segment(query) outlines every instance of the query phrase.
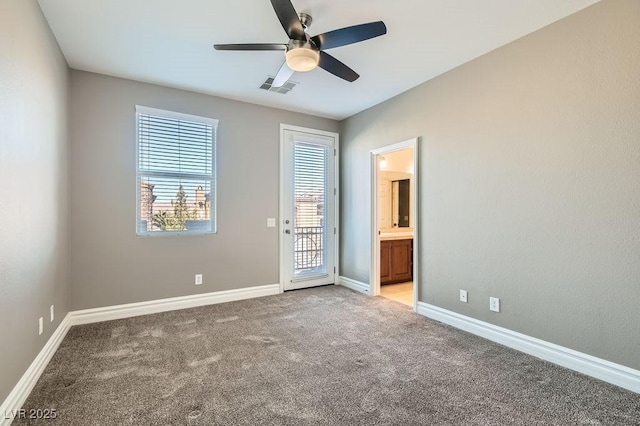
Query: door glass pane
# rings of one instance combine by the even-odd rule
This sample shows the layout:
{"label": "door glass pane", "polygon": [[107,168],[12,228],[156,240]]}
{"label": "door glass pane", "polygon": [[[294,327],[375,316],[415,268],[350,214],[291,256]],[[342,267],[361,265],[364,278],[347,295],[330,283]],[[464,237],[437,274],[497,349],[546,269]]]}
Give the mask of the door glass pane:
{"label": "door glass pane", "polygon": [[293,233],[294,243],[294,277],[305,277],[327,273],[326,258],[326,243],[325,202],[327,198],[327,166],[329,150],[327,146],[309,144],[296,142],[294,146],[294,210],[295,208]]}

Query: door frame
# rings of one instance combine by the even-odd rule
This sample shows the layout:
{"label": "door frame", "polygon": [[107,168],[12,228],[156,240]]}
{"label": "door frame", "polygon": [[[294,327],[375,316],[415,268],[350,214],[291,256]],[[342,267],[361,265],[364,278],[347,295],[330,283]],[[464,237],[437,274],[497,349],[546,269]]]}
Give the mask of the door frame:
{"label": "door frame", "polygon": [[419,137],[414,138],[375,149],[370,151],[371,199],[371,263],[370,290],[371,296],[380,296],[380,237],[378,232],[379,212],[379,176],[380,172],[378,164],[378,156],[387,154],[409,148],[413,148],[413,154],[414,180],[412,192],[414,201],[411,213],[414,219],[413,254],[413,288],[414,294],[413,309],[417,312],[417,305],[419,298],[419,266],[418,262],[419,256],[419,231],[420,223],[419,208],[420,204],[419,177]]}
{"label": "door frame", "polygon": [[287,206],[284,205],[285,177],[284,156],[285,158],[285,131],[292,131],[327,137],[333,137],[335,141],[334,150],[334,185],[335,189],[334,198],[334,221],[336,231],[334,241],[334,267],[333,276],[334,285],[337,284],[337,278],[339,274],[339,239],[340,235],[339,216],[339,197],[340,193],[339,184],[339,133],[303,127],[281,123],[280,128],[279,178],[279,215],[278,219],[279,247],[279,275],[280,293],[284,293],[285,269],[285,263],[284,254],[285,248],[284,217]]}

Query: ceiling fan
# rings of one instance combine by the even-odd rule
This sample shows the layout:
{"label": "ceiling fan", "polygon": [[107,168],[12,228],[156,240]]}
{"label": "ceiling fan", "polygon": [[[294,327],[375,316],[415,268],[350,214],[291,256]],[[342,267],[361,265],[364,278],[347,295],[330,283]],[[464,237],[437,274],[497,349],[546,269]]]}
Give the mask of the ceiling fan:
{"label": "ceiling fan", "polygon": [[319,67],[347,81],[352,82],[359,78],[358,74],[339,60],[325,52],[325,50],[360,42],[386,34],[387,30],[385,24],[381,21],[347,27],[311,37],[306,32],[312,22],[312,17],[304,13],[298,14],[290,0],[270,0],[275,12],[290,40],[287,44],[260,43],[254,44],[217,44],[213,46],[217,50],[256,51],[267,51],[274,50],[285,51],[285,61],[273,81],[272,87],[280,87],[296,72],[307,72]]}

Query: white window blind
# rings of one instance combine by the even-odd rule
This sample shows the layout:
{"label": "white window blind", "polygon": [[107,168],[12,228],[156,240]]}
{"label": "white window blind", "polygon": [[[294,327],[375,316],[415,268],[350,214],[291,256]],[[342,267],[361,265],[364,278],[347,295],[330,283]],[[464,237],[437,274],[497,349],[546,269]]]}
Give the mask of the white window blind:
{"label": "white window blind", "polygon": [[327,196],[327,164],[329,156],[329,148],[324,145],[316,145],[296,142],[294,146],[294,184],[295,210],[294,226],[295,276],[299,277],[311,273],[326,273],[326,243],[326,226],[324,218],[324,206]]}
{"label": "white window blind", "polygon": [[137,137],[137,235],[212,233],[216,231],[216,176],[215,165],[217,120],[144,107],[136,105]]}

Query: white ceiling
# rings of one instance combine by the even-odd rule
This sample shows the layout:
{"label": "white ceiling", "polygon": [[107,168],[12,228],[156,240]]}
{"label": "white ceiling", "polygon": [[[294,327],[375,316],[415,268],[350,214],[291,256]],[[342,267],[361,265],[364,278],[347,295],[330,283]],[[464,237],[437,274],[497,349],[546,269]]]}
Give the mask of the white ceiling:
{"label": "white ceiling", "polygon": [[308,32],[312,35],[347,26],[383,19],[389,29],[386,36],[328,51],[362,75],[355,83],[348,83],[320,69],[307,73],[296,73],[291,79],[301,84],[286,96],[257,89],[268,75],[274,75],[284,60],[283,52],[236,52],[214,51],[213,43],[287,42],[287,38],[268,0],[38,0],[71,68],[174,87],[336,119],[343,119],[379,103],[460,65],[599,1],[593,0],[292,0],[297,11],[310,13],[315,21]]}

